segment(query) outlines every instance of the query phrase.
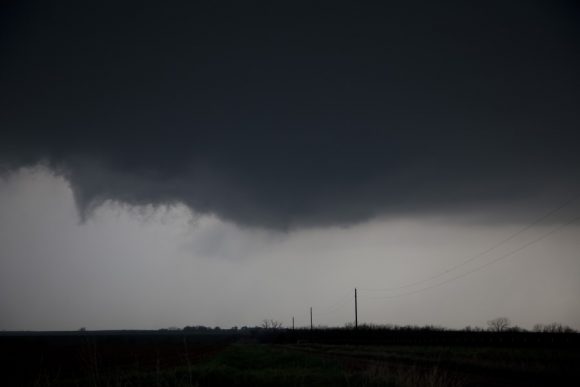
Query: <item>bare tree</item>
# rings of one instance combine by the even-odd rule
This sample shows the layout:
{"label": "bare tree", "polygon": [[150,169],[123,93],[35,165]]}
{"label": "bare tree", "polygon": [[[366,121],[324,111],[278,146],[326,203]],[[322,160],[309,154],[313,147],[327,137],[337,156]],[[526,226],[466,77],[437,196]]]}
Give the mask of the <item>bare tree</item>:
{"label": "bare tree", "polygon": [[264,319],[262,322],[261,327],[265,329],[278,329],[282,328],[282,323],[272,319]]}
{"label": "bare tree", "polygon": [[509,319],[505,317],[500,317],[488,321],[487,324],[490,331],[498,332],[502,332],[508,329],[511,323]]}
{"label": "bare tree", "polygon": [[556,333],[571,333],[576,331],[570,327],[557,322],[552,322],[554,323],[546,324],[535,324],[533,329],[535,332]]}

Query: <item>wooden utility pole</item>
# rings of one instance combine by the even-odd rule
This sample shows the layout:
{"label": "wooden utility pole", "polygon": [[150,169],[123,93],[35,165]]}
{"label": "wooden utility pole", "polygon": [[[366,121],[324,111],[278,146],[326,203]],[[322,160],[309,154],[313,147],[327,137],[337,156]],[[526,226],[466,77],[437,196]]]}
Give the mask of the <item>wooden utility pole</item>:
{"label": "wooden utility pole", "polygon": [[357,290],[355,287],[355,292],[354,296],[355,300],[355,329],[358,329],[358,316],[357,299]]}
{"label": "wooden utility pole", "polygon": [[310,327],[312,331],[313,328],[313,324],[312,311],[312,307],[310,307]]}
{"label": "wooden utility pole", "polygon": [[295,326],[294,315],[292,318],[292,330],[294,331],[295,330]]}

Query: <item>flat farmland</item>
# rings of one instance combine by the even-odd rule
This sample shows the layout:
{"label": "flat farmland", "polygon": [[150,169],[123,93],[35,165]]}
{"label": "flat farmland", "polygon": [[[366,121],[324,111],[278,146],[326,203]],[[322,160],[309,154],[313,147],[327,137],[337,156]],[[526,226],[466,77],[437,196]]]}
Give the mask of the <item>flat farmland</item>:
{"label": "flat farmland", "polygon": [[578,368],[580,364],[580,351],[570,348],[464,347],[439,345],[429,346],[375,346],[312,344],[285,345],[284,348],[338,361],[345,369],[363,372],[375,379],[382,380],[387,384],[406,386],[467,386],[471,387],[496,386],[577,386]]}
{"label": "flat farmland", "polygon": [[[256,330],[244,333],[130,332],[114,332],[86,333],[78,332],[8,335],[0,335],[0,369],[4,386],[260,386],[381,386],[404,387],[431,386],[435,387],[526,386],[575,386],[580,363],[580,353],[575,346],[491,346],[391,344],[368,345],[368,332],[362,336],[345,331],[343,336],[351,343],[329,342],[326,331],[313,332],[265,331]],[[352,344],[356,338],[364,338],[364,343]],[[377,338],[385,334],[373,333]]]}
{"label": "flat farmland", "polygon": [[16,336],[0,337],[0,367],[5,380],[10,380],[16,385],[37,385],[41,386],[64,385],[117,385],[115,380],[131,379],[132,376],[152,372],[160,375],[169,370],[192,367],[224,350],[234,339],[229,335],[190,335],[166,333],[120,333],[80,334],[68,333],[20,335]]}

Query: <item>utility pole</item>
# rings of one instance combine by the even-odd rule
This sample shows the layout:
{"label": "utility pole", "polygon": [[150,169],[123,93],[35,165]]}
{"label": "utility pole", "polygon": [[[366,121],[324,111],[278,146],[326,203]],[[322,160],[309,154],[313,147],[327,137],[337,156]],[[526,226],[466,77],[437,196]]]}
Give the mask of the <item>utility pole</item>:
{"label": "utility pole", "polygon": [[355,292],[354,296],[355,300],[355,329],[358,329],[358,315],[357,298],[357,290],[355,287]]}
{"label": "utility pole", "polygon": [[312,312],[312,307],[310,307],[310,328],[312,331],[313,327],[313,323]]}
{"label": "utility pole", "polygon": [[294,315],[292,318],[292,330],[294,331],[295,330],[295,326]]}

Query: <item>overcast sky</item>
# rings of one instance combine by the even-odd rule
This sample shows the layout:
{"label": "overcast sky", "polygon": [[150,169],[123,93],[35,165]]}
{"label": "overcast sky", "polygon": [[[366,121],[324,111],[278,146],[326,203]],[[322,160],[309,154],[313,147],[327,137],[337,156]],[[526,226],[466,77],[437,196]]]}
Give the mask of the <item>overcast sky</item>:
{"label": "overcast sky", "polygon": [[324,2],[123,2],[15,2],[2,6],[0,17],[0,173],[0,329],[155,328],[201,324],[227,326],[257,325],[264,317],[306,325],[310,305],[314,307],[316,324],[341,325],[353,320],[352,289],[360,288],[360,322],[483,327],[488,319],[504,315],[520,326],[556,321],[580,328],[579,233],[580,141],[580,8],[572,1],[433,2],[416,0],[402,3]]}

